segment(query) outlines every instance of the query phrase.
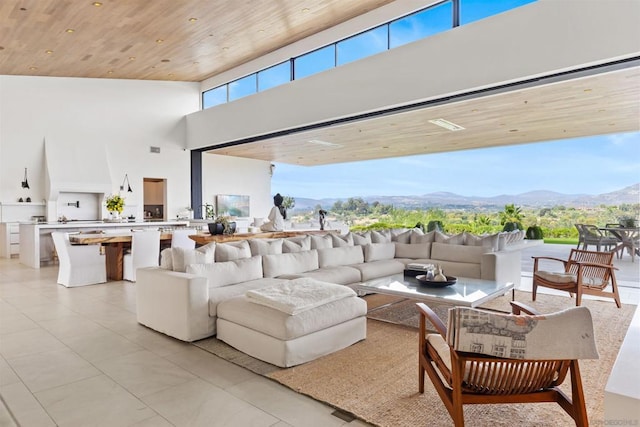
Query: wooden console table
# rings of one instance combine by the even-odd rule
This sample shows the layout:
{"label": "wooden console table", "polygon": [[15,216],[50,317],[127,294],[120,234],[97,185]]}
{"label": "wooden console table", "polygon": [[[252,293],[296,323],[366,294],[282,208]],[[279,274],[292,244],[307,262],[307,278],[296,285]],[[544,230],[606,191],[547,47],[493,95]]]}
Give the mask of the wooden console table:
{"label": "wooden console table", "polygon": [[196,234],[188,236],[199,245],[206,245],[207,243],[214,242],[220,243],[259,238],[283,238],[308,235],[324,235],[330,233],[339,233],[339,230],[287,230],[283,231],[250,233],[238,233],[227,235]]}

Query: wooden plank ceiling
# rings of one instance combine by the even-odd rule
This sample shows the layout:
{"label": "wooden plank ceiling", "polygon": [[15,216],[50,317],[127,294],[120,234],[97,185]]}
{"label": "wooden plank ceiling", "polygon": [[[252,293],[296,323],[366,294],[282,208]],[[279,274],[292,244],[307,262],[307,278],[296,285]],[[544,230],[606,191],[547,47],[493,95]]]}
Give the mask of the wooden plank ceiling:
{"label": "wooden plank ceiling", "polygon": [[[0,75],[19,75],[189,81],[200,81],[393,1],[388,0],[105,0],[98,2],[84,0],[1,0],[0,5]],[[640,130],[640,75],[637,67],[625,70],[422,109],[334,126],[211,151],[213,153],[304,165],[313,165],[487,147]],[[427,120],[443,118],[462,126],[465,130],[453,132],[437,127]]]}
{"label": "wooden plank ceiling", "polygon": [[24,75],[190,81],[197,82],[377,8],[394,0],[108,0],[97,2],[87,0],[1,0],[0,5],[0,75]]}

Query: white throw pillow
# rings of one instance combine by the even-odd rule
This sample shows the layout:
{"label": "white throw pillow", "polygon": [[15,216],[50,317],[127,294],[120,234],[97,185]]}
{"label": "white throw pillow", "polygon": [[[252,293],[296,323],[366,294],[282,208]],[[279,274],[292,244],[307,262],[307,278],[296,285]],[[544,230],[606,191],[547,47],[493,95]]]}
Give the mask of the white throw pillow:
{"label": "white throw pillow", "polygon": [[414,231],[412,230],[408,230],[404,232],[397,234],[394,235],[392,230],[392,236],[391,240],[394,242],[405,243],[411,243],[411,237]]}
{"label": "white throw pillow", "polygon": [[167,270],[173,270],[172,248],[167,248],[163,250],[162,250],[160,254],[160,267]]}
{"label": "white throw pillow", "polygon": [[250,247],[252,256],[261,255],[274,254],[278,254],[282,253],[283,245],[283,239],[252,239],[248,240]]}
{"label": "white throw pillow", "polygon": [[258,279],[261,279],[263,274],[262,265],[262,256],[254,256],[254,257],[224,262],[218,262],[210,264],[192,264],[187,267],[187,273],[193,274],[202,277],[208,278],[208,287],[221,287]]}
{"label": "white throw pillow", "polygon": [[410,241],[409,243],[413,244],[428,243],[432,243],[435,241],[435,237],[436,231],[431,231],[427,233],[420,233],[416,232],[411,234]]}
{"label": "white throw pillow", "polygon": [[344,235],[339,235],[331,233],[330,235],[333,243],[333,247],[349,246],[353,246],[354,245],[353,236],[349,233],[343,236]]}
{"label": "white throw pillow", "polygon": [[371,232],[371,242],[374,243],[386,243],[391,242],[391,234],[390,230],[386,229],[387,230],[377,230],[379,231],[373,230]]}
{"label": "white throw pillow", "polygon": [[396,248],[395,243],[391,242],[385,243],[372,243],[364,246],[364,258],[365,262],[370,262],[380,260],[384,260],[393,259],[395,256],[395,252]]}
{"label": "white throw pillow", "polygon": [[332,248],[333,246],[333,241],[330,234],[326,234],[328,235],[319,236],[315,235],[311,235],[311,249],[317,249]]}
{"label": "white throw pillow", "polygon": [[296,252],[307,251],[311,249],[311,239],[310,235],[305,235],[307,236],[302,236],[287,238],[283,240],[282,253],[292,253]]}
{"label": "white throw pillow", "polygon": [[370,231],[365,231],[367,232],[357,233],[352,233],[352,236],[354,241],[354,245],[365,245],[373,242],[371,240],[371,235]]}
{"label": "white throw pillow", "polygon": [[465,234],[464,232],[454,235],[450,236],[441,232],[437,231],[435,233],[435,243],[442,243],[458,245],[465,245]]}
{"label": "white throw pillow", "polygon": [[221,262],[232,261],[238,259],[250,258],[252,256],[250,247],[248,241],[244,240],[239,242],[219,243],[217,244],[215,252],[215,262]]}
{"label": "white throw pillow", "polygon": [[197,264],[214,263],[214,255],[216,252],[216,244],[207,244],[207,245],[194,249],[178,247],[172,248],[171,255],[172,255],[173,271],[181,272],[185,272],[188,265],[193,264]]}

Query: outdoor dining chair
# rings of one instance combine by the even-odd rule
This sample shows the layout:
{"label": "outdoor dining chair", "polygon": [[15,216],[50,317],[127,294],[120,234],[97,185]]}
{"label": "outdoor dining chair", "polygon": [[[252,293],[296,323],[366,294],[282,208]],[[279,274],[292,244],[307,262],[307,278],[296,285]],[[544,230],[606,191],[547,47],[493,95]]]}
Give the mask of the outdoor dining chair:
{"label": "outdoor dining chair", "polygon": [[[576,426],[588,426],[588,421],[578,359],[591,359],[598,358],[593,332],[593,324],[589,310],[585,307],[577,307],[550,315],[533,317],[528,315],[538,314],[532,309],[516,302],[511,302],[514,315],[492,312],[465,307],[450,308],[447,325],[424,303],[417,303],[420,315],[419,348],[419,393],[425,393],[425,371],[449,413],[456,427],[464,426],[463,404],[500,404],[556,402],[575,422]],[[573,341],[577,345],[546,346],[539,342],[554,332],[559,342]],[[569,373],[571,388],[571,398],[559,388]],[[438,333],[427,333],[427,319],[431,322]],[[544,327],[544,332],[529,333],[539,327]],[[529,338],[536,334],[538,338]]]}

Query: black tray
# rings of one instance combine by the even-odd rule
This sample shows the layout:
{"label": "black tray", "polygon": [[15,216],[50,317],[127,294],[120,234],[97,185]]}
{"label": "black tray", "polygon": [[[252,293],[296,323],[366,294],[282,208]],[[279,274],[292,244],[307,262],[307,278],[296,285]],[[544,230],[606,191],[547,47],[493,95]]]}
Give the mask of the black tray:
{"label": "black tray", "polygon": [[446,276],[447,281],[439,281],[427,280],[425,275],[417,275],[416,278],[420,284],[421,284],[433,287],[444,287],[452,285],[457,282],[457,278],[453,276]]}

